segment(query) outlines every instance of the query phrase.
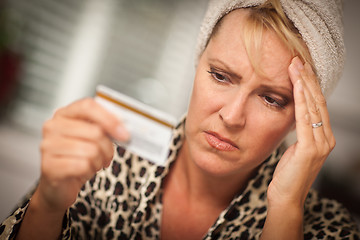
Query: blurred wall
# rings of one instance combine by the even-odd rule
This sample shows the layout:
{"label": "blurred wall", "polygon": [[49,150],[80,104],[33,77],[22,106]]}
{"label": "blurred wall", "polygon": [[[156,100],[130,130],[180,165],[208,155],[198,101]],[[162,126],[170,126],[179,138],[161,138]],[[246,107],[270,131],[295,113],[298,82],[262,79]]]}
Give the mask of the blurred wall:
{"label": "blurred wall", "polygon": [[[44,120],[50,117],[54,109],[81,97],[93,95],[95,86],[100,83],[105,84],[179,117],[186,109],[194,71],[193,60],[193,51],[199,25],[207,0],[198,1],[152,0],[127,1],[101,0],[78,1],[66,0],[62,1],[42,0],[10,0],[6,6],[13,35],[11,48],[22,56],[21,69],[12,100],[1,114],[0,135],[0,220],[6,217],[19,199],[35,184],[39,174],[40,158],[38,147],[41,137],[41,126]],[[360,202],[360,108],[358,104],[360,100],[360,80],[360,46],[360,17],[358,13],[360,9],[360,0],[346,0],[344,11],[345,36],[347,48],[347,59],[345,71],[338,87],[328,101],[332,125],[337,142],[337,146],[331,154],[315,186],[325,194],[340,200],[355,214],[360,215],[357,202]],[[163,102],[170,103],[164,106]]]}
{"label": "blurred wall", "polygon": [[344,72],[342,77],[338,85],[333,94],[329,97],[328,102],[331,123],[337,143],[336,147],[330,155],[318,179],[318,189],[326,196],[337,199],[341,202],[356,215],[359,220],[360,214],[360,117],[360,77],[360,26],[360,18],[359,14],[360,8],[360,1],[356,0],[344,0],[344,22],[345,30],[346,62]]}

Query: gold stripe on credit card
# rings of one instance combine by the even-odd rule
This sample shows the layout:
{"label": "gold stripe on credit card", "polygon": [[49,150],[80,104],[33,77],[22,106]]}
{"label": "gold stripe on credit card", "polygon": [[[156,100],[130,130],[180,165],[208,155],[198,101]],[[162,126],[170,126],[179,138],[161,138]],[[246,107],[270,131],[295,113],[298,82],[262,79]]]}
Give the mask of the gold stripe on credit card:
{"label": "gold stripe on credit card", "polygon": [[175,127],[174,125],[149,114],[145,112],[143,112],[138,109],[118,100],[111,97],[101,92],[97,92],[96,95],[98,97],[103,98],[109,101],[136,113],[137,113],[149,119],[157,122],[161,124],[170,128],[174,128]]}

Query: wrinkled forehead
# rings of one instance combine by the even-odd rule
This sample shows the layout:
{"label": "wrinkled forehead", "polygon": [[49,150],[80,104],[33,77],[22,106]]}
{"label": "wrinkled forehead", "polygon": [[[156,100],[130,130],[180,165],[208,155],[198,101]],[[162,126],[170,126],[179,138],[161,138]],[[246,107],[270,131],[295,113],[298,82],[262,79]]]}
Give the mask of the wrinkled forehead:
{"label": "wrinkled forehead", "polygon": [[262,32],[254,32],[252,26],[248,26],[249,22],[249,10],[245,9],[237,9],[226,15],[220,22],[212,36],[206,48],[211,47],[211,58],[218,58],[230,65],[235,69],[237,65],[247,65],[248,68],[252,68],[260,77],[272,79],[277,78],[288,79],[287,69],[294,55],[272,29],[264,29],[256,30]]}
{"label": "wrinkled forehead", "polygon": [[331,93],[339,80],[344,66],[344,61],[345,51],[343,34],[342,7],[341,1],[335,0],[320,0],[316,1],[294,0],[279,1],[251,0],[247,1],[241,0],[210,0],[200,30],[195,50],[195,66],[197,65],[216,23],[225,15],[235,9],[259,6],[263,8],[263,4],[271,4],[281,11],[281,16],[285,15],[294,25],[301,35],[311,56],[307,58],[307,62],[313,62],[313,69],[317,75],[324,95],[327,96]]}

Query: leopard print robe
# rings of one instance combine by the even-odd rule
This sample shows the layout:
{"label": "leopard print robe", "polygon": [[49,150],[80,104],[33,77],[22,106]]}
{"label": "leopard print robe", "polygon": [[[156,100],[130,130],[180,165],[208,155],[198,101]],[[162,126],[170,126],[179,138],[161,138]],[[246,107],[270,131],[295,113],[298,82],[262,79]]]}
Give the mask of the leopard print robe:
{"label": "leopard print robe", "polygon": [[[184,119],[175,130],[166,166],[157,166],[119,147],[117,149],[111,166],[99,172],[89,181],[82,188],[75,203],[69,208],[64,217],[61,239],[160,239],[160,235],[162,204],[162,181],[167,175],[172,164],[175,160],[178,152],[182,145],[184,136]],[[246,189],[235,197],[226,209],[221,213],[202,239],[259,239],[265,222],[267,211],[267,187],[270,182],[277,163],[283,152],[280,147],[261,165],[256,176],[248,182]],[[360,239],[356,224],[343,206],[336,201],[322,198],[312,189],[306,200],[304,212],[304,239]],[[13,239],[16,235],[30,200],[26,200],[19,208],[0,225],[0,239]]]}

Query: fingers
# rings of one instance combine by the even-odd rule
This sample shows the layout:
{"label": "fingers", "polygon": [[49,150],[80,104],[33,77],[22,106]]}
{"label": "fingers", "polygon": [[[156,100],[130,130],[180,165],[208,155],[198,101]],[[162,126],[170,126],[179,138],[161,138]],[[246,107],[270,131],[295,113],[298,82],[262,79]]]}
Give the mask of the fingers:
{"label": "fingers", "polygon": [[[76,169],[76,164],[79,164],[83,161],[87,161],[88,168],[89,172],[84,175],[81,171],[76,172],[80,178],[91,176],[95,174],[101,168],[109,166],[113,156],[113,145],[109,136],[119,140],[127,140],[128,134],[119,120],[100,106],[92,99],[85,99],[74,103],[66,107],[59,109],[54,115],[54,117],[46,122],[43,127],[43,139],[41,145],[42,159],[42,165],[50,167],[53,163],[53,168],[57,174],[63,174],[64,180],[68,174],[66,169]],[[79,163],[72,161],[64,161],[64,163],[58,163],[53,159],[79,159]],[[44,168],[43,174],[54,173],[50,168]],[[55,168],[59,164],[66,164],[71,164],[67,167],[61,168]]]}
{"label": "fingers", "polygon": [[326,100],[323,94],[322,93],[320,85],[317,80],[317,78],[310,65],[311,64],[305,63],[304,67],[305,69],[304,73],[308,79],[306,83],[311,94],[313,96],[313,100],[317,107],[319,115],[321,115],[321,120],[323,123],[323,127],[320,128],[323,130],[326,137],[330,142],[333,142],[329,145],[335,145],[335,141],[332,130],[331,129],[330,119],[327,106]]}
{"label": "fingers", "polygon": [[[304,141],[308,144],[313,144],[316,142],[324,144],[325,142],[332,149],[336,143],[330,126],[329,116],[325,99],[321,91],[321,89],[316,76],[307,62],[304,66],[298,57],[295,57],[292,62],[289,68],[289,72],[291,80],[294,86],[295,111],[296,117],[296,123],[298,139],[299,142]],[[323,126],[317,128],[313,128],[312,123],[323,122]]]}
{"label": "fingers", "polygon": [[54,137],[52,138],[43,140],[41,146],[42,151],[43,155],[49,156],[48,159],[55,157],[88,159],[89,163],[92,167],[92,172],[94,173],[98,171],[104,167],[108,166],[112,159],[113,155],[113,145],[109,139],[105,139],[101,142],[83,141],[73,138],[59,137]]}
{"label": "fingers", "polygon": [[[312,129],[314,138],[318,142],[322,142],[327,141],[324,132],[325,127],[330,125],[328,125],[316,128],[313,128],[312,124],[320,123],[320,122],[324,123],[324,119],[321,113],[320,109],[324,107],[319,106],[314,97],[320,94],[322,97],[322,93],[316,77],[315,75],[310,74],[313,73],[312,69],[305,69],[300,60],[298,58],[294,60],[298,63],[295,64],[302,66],[301,67],[300,75],[304,86],[304,92],[306,99],[307,106],[309,114],[311,121],[310,125]],[[327,108],[325,105],[325,111]]]}
{"label": "fingers", "polygon": [[114,151],[111,138],[122,141],[126,141],[129,136],[123,125],[119,119],[104,109],[92,99],[84,99],[58,110],[50,120],[46,121],[43,127],[43,139],[41,143],[42,162],[41,165],[41,176],[39,184],[38,191],[42,199],[54,207],[54,209],[67,209],[74,201],[83,184],[92,177],[101,169],[110,165]]}
{"label": "fingers", "polygon": [[95,100],[91,98],[87,98],[74,103],[57,111],[54,116],[54,118],[59,117],[83,120],[95,123],[102,127],[105,132],[112,137],[118,140],[123,141],[127,141],[129,137],[129,134],[124,126],[118,118],[106,110],[98,104]]}
{"label": "fingers", "polygon": [[295,113],[296,125],[296,131],[298,138],[298,142],[302,142],[304,138],[312,141],[314,140],[312,130],[309,126],[311,126],[311,118],[309,113],[308,108],[307,102],[304,90],[304,85],[300,73],[301,67],[295,64],[293,59],[293,61],[289,67],[289,74],[293,84],[294,88]]}
{"label": "fingers", "polygon": [[[60,139],[64,138],[69,140],[69,142],[76,140],[80,142],[86,142],[95,144],[100,146],[100,151],[105,159],[107,160],[112,157],[112,143],[107,134],[101,127],[96,124],[88,122],[77,120],[63,118],[61,119],[49,121],[45,123],[43,129],[44,135],[44,139],[50,139],[55,138]],[[76,144],[69,146],[64,146],[64,148],[57,147],[55,146],[56,149],[62,149],[63,153],[75,146]],[[58,140],[53,140],[56,144]],[[105,166],[108,162],[104,162]],[[61,154],[60,152],[55,154]]]}
{"label": "fingers", "polygon": [[[294,87],[294,93],[295,109],[296,129],[297,139],[298,137],[298,142],[302,142],[304,138],[305,139],[313,140],[313,135],[312,130],[307,126],[311,125],[311,120],[307,107],[306,99],[305,97],[303,85],[300,79],[293,83]],[[292,76],[293,79],[296,76]]]}

